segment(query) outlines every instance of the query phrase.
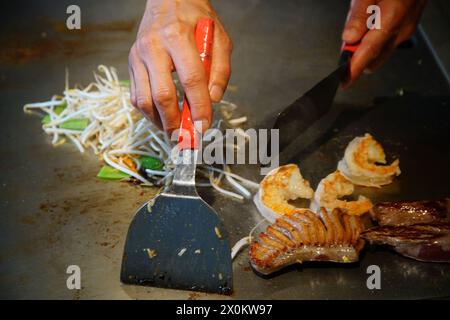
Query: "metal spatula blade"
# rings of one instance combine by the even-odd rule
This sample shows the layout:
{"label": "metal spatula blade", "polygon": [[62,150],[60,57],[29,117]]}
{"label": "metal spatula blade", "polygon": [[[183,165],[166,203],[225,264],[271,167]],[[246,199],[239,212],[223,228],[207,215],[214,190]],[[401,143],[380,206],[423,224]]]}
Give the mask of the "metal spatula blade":
{"label": "metal spatula blade", "polygon": [[[174,181],[170,189],[156,197],[153,202],[148,203],[139,209],[130,226],[124,252],[121,275],[121,281],[125,283],[180,289],[202,291],[224,294],[230,293],[232,289],[232,275],[231,252],[226,231],[214,210],[198,196],[194,186],[193,176],[183,176],[187,171],[192,172],[192,165],[177,165]],[[191,185],[187,185],[190,178]],[[185,150],[186,153],[193,150]]]}
{"label": "metal spatula blade", "polygon": [[[232,269],[231,252],[227,234],[215,211],[198,196],[195,187],[195,176],[198,148],[197,132],[193,124],[187,98],[183,102],[181,119],[180,134],[178,143],[179,155],[176,165],[172,185],[152,201],[148,202],[138,210],[130,226],[125,246],[121,272],[121,281],[126,283],[227,294],[232,293]],[[196,42],[207,76],[210,70],[213,29],[213,21],[209,19],[200,19],[196,29]]]}

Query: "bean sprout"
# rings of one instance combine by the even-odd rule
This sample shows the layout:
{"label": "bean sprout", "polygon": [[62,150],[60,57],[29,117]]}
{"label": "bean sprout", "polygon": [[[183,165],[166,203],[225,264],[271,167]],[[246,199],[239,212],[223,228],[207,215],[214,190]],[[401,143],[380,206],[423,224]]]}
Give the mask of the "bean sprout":
{"label": "bean sprout", "polygon": [[[173,174],[174,164],[171,158],[172,150],[172,145],[167,135],[152,123],[147,120],[138,110],[131,105],[129,87],[120,82],[115,68],[100,65],[94,75],[94,81],[84,88],[77,86],[69,88],[69,74],[66,69],[65,89],[62,96],[53,96],[49,101],[26,104],[23,108],[25,112],[34,113],[38,111],[49,117],[42,127],[45,133],[52,137],[52,144],[56,146],[71,141],[82,154],[87,149],[100,156],[106,164],[127,174],[145,185],[169,183]],[[241,183],[252,188],[258,188],[258,184],[233,173],[228,165],[223,170],[212,166],[202,166],[208,173],[209,182],[198,182],[199,187],[211,187],[225,195],[240,200],[251,197],[251,193]],[[246,116],[232,119],[233,113],[237,108],[235,104],[222,100],[218,105],[214,106],[223,117],[215,120],[214,127],[219,128],[223,125],[234,127],[247,121]],[[158,157],[163,163],[163,168],[159,170],[144,170],[139,159],[142,156]],[[88,120],[85,128],[72,128],[60,127],[64,124],[78,119]],[[224,189],[220,184],[227,182],[237,193]],[[215,172],[219,173],[218,177],[213,176]],[[245,133],[241,128],[239,133]]]}
{"label": "bean sprout", "polygon": [[229,191],[220,187],[219,185],[220,179],[215,179],[214,177],[214,173],[212,170],[210,173],[210,182],[213,188],[222,193],[231,197],[235,198],[239,200],[243,200],[244,198],[242,195]]}
{"label": "bean sprout", "polygon": [[[226,179],[234,189],[240,193],[247,199],[251,199],[251,193],[245,187],[240,184],[232,177],[228,174],[226,174],[225,177]],[[224,165],[224,169],[225,173],[230,173],[231,171],[229,167],[230,166]]]}
{"label": "bean sprout", "polygon": [[262,219],[252,228],[248,236],[245,237],[236,242],[231,251],[231,259],[234,260],[234,259],[241,250],[246,246],[250,244],[253,240],[253,234],[258,227],[264,222],[268,220]]}
{"label": "bean sprout", "polygon": [[245,123],[247,121],[247,117],[239,117],[241,118],[237,118],[228,120],[228,122],[232,125],[239,125]]}

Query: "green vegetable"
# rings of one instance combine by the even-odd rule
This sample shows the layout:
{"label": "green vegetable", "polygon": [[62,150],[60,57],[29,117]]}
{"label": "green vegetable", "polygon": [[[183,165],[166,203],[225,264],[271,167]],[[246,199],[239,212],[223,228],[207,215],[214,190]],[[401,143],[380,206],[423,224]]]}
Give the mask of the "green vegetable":
{"label": "green vegetable", "polygon": [[130,80],[122,80],[118,82],[120,83],[119,84],[122,86],[129,87],[130,85]]}
{"label": "green vegetable", "polygon": [[126,178],[130,177],[130,175],[110,166],[106,165],[104,165],[100,170],[97,175],[98,178],[104,179],[117,180]]}
{"label": "green vegetable", "polygon": [[65,129],[76,130],[83,130],[87,127],[89,123],[89,119],[83,118],[80,118],[76,119],[70,119],[63,122],[59,125],[59,128]]}
{"label": "green vegetable", "polygon": [[[65,100],[62,104],[55,106],[54,111],[58,116],[67,106],[67,102]],[[42,124],[46,124],[50,123],[50,116],[48,113],[42,120]]]}
{"label": "green vegetable", "polygon": [[160,170],[162,170],[164,166],[164,163],[159,159],[155,157],[147,156],[141,156],[139,159],[140,162],[143,169]]}
{"label": "green vegetable", "polygon": [[[89,122],[89,120],[85,118],[79,118],[75,119],[70,119],[58,125],[59,128],[73,130],[83,130],[88,126]],[[67,103],[65,100],[62,104],[55,106],[54,111],[57,115],[61,114],[61,112],[67,107]],[[42,124],[49,124],[51,120],[49,115],[47,114],[42,120]]]}

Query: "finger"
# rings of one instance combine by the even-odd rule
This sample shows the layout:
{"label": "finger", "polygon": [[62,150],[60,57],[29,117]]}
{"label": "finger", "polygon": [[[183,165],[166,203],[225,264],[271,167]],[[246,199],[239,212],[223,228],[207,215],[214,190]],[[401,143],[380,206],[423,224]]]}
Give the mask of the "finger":
{"label": "finger", "polygon": [[347,81],[344,86],[346,87],[352,84],[371,63],[378,58],[385,43],[388,39],[385,34],[377,32],[379,30],[371,30],[364,36],[358,48],[351,59],[349,71],[349,76]]}
{"label": "finger", "polygon": [[132,105],[135,106],[136,106],[136,101],[135,88],[135,84],[133,72],[131,67],[129,64],[128,69],[130,81],[130,100]]}
{"label": "finger", "polygon": [[425,6],[428,0],[417,0],[411,5],[403,22],[403,24],[399,32],[396,42],[396,46],[400,45],[403,42],[409,39],[414,33],[419,22]]}
{"label": "finger", "polygon": [[161,121],[159,117],[158,113],[154,105],[153,105],[149,79],[147,70],[145,66],[137,56],[134,52],[133,54],[130,54],[130,67],[133,75],[134,83],[135,106],[142,112],[144,116],[151,120],[153,123],[159,127],[161,127]]}
{"label": "finger", "polygon": [[226,90],[231,73],[231,59],[232,45],[231,41],[219,24],[217,24],[214,37],[213,52],[209,85],[210,98],[212,102],[219,102],[222,98],[225,91]]}
{"label": "finger", "polygon": [[395,37],[389,40],[385,45],[381,51],[380,55],[375,59],[371,62],[369,64],[364,72],[372,73],[373,72],[380,68],[389,57],[390,57],[397,46],[397,41]]}
{"label": "finger", "polygon": [[196,47],[194,37],[194,29],[177,26],[169,26],[165,31],[166,46],[173,61],[181,83],[183,87],[189,103],[193,120],[201,122],[203,132],[210,126],[212,113],[211,108],[211,102],[208,89],[205,72]]}
{"label": "finger", "polygon": [[180,123],[180,112],[177,99],[177,94],[172,75],[172,61],[163,47],[160,44],[148,42],[141,45],[140,51],[145,65],[148,71],[150,78],[152,98],[155,105],[158,111],[163,127],[166,132],[170,133],[179,127]]}
{"label": "finger", "polygon": [[422,14],[423,9],[426,3],[426,1],[419,1],[419,3],[413,8],[412,12],[408,12],[407,16],[404,18],[406,18],[399,32],[396,43],[397,46],[401,43],[407,40],[412,36],[416,29],[418,23]]}
{"label": "finger", "polygon": [[389,41],[397,37],[404,13],[398,5],[388,5],[394,2],[388,2],[387,8],[381,6],[387,2],[379,3],[382,14],[381,17],[381,29],[374,29],[367,32],[362,39],[358,48],[351,59],[350,68],[350,74],[349,79],[345,86],[347,86],[355,81],[370,64],[379,58],[384,48]]}
{"label": "finger", "polygon": [[368,16],[367,11],[367,7],[377,2],[374,0],[353,0],[351,3],[348,15],[346,24],[342,34],[342,40],[348,44],[352,44],[357,42],[361,40],[361,39],[367,31],[367,20]]}

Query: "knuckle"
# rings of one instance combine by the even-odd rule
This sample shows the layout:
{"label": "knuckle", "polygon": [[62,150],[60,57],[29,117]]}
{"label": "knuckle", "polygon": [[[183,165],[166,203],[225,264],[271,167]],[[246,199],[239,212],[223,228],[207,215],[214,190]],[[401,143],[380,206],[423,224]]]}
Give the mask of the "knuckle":
{"label": "knuckle", "polygon": [[150,52],[154,50],[154,48],[158,46],[158,38],[152,35],[147,35],[141,37],[137,39],[136,44],[137,51],[142,54],[142,53],[146,53]]}
{"label": "knuckle", "polygon": [[167,89],[158,89],[155,93],[154,98],[157,105],[166,106],[172,104],[174,101],[174,97],[171,91]]}
{"label": "knuckle", "polygon": [[190,71],[186,76],[181,79],[181,84],[182,82],[183,87],[187,88],[191,88],[197,86],[203,80],[203,76],[200,72],[196,71]]}
{"label": "knuckle", "polygon": [[159,5],[156,3],[152,1],[147,2],[149,3],[148,9],[150,14],[153,18],[160,18],[158,17],[163,16],[167,13],[163,6]]}
{"label": "knuckle", "polygon": [[230,64],[226,63],[222,63],[215,67],[215,72],[221,75],[222,77],[229,78],[229,77],[231,74],[231,68]]}
{"label": "knuckle", "polygon": [[147,39],[149,37],[145,36],[140,36],[136,41],[136,48],[138,52],[143,52],[141,51],[146,50],[148,44]]}
{"label": "knuckle", "polygon": [[136,98],[136,106],[141,110],[145,112],[149,112],[152,108],[152,100],[149,96],[143,95],[138,95]]}
{"label": "knuckle", "polygon": [[179,22],[175,22],[169,24],[162,29],[162,32],[165,39],[170,42],[176,42],[187,32],[186,27],[183,23]]}

